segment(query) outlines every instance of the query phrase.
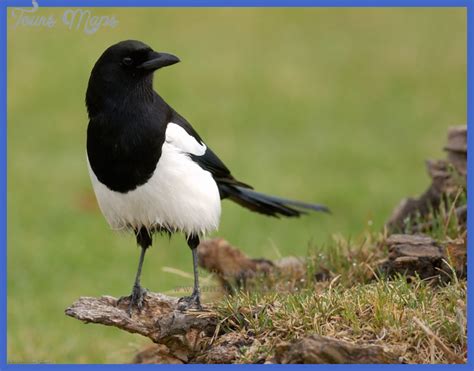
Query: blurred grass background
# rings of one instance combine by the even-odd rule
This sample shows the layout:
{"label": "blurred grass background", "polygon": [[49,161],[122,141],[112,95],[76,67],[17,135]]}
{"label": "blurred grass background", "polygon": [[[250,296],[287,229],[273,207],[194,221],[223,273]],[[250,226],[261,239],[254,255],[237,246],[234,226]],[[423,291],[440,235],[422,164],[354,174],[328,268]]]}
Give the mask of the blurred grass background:
{"label": "blurred grass background", "polygon": [[[39,8],[37,15],[55,15],[59,23],[52,29],[17,27],[9,14],[8,35],[8,362],[108,362],[128,362],[137,348],[148,341],[112,329],[96,326],[84,326],[64,315],[63,310],[79,296],[124,295],[130,292],[139,253],[132,236],[110,232],[96,205],[87,173],[85,155],[86,114],[84,96],[91,67],[106,47],[123,39],[140,39],[158,50],[177,54],[183,62],[158,72],[154,86],[176,110],[187,118],[239,179],[269,193],[329,205],[333,215],[311,215],[298,220],[275,220],[257,215],[225,201],[220,231],[216,232],[254,257],[276,258],[277,251],[284,255],[305,255],[309,245],[323,245],[334,232],[355,237],[368,228],[379,229],[397,203],[405,196],[420,194],[429,183],[424,168],[425,158],[442,158],[447,126],[466,123],[466,10],[453,8],[379,9],[366,8],[328,9],[137,9],[95,8],[96,15],[115,15],[119,22],[117,28],[104,28],[92,35],[59,24],[64,9]],[[158,237],[144,264],[143,284],[152,290],[173,293],[176,287],[192,284],[192,280],[161,271],[170,266],[191,273],[191,255],[180,235],[170,240]]]}

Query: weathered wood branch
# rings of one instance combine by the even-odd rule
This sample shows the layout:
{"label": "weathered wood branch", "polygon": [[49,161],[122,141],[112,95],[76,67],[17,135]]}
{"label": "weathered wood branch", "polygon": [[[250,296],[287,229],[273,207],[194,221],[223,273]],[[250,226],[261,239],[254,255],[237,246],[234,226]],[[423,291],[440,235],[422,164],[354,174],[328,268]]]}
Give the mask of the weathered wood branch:
{"label": "weathered wood branch", "polygon": [[115,327],[128,332],[142,335],[149,338],[155,342],[162,342],[173,336],[186,334],[193,330],[202,332],[208,335],[212,335],[217,325],[217,316],[212,310],[188,310],[183,312],[177,309],[178,299],[161,294],[148,292],[145,298],[144,307],[140,312],[134,311],[130,318],[127,312],[129,302],[127,298],[120,301],[116,298],[109,296],[103,296],[98,298],[90,297],[81,297],[65,311],[66,315],[77,319],[85,323],[95,323]]}

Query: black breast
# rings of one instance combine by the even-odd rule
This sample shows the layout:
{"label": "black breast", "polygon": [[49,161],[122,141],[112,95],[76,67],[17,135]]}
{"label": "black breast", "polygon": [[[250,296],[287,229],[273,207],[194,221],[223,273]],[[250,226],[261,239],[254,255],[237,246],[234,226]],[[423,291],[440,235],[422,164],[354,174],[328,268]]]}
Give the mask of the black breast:
{"label": "black breast", "polygon": [[128,110],[118,110],[108,113],[102,113],[90,119],[87,134],[87,152],[90,165],[98,180],[112,190],[123,193],[130,191],[147,182],[153,174],[161,154],[161,149],[165,139],[165,134],[169,113],[161,107],[149,106],[140,108],[136,106],[132,113]]}

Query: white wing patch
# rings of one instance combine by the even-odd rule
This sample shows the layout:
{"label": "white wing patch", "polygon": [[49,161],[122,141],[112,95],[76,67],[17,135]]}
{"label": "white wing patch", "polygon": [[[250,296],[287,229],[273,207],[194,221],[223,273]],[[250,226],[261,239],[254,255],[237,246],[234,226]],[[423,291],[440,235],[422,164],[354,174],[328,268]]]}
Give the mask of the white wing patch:
{"label": "white wing patch", "polygon": [[194,155],[201,156],[205,153],[207,148],[204,143],[199,143],[194,137],[190,135],[180,126],[174,123],[170,122],[167,127],[166,134],[166,143],[170,144],[183,152],[189,153]]}
{"label": "white wing patch", "polygon": [[90,174],[95,193],[101,210],[112,229],[138,228],[143,226],[150,229],[154,227],[161,226],[168,228],[172,231],[180,231],[190,234],[205,234],[218,229],[221,210],[221,203],[218,187],[210,172],[203,169],[189,157],[190,153],[196,155],[204,155],[207,146],[198,142],[182,128],[174,123],[169,123],[166,132],[166,139],[162,147],[162,153],[152,177],[144,184],[131,191],[124,193],[112,191],[99,181],[89,165]]}

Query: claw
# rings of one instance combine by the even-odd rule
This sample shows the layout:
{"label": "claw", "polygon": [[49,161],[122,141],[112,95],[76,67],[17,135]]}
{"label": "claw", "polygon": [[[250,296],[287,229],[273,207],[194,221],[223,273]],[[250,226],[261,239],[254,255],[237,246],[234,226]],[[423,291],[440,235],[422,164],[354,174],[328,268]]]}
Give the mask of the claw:
{"label": "claw", "polygon": [[178,310],[183,311],[184,311],[191,308],[192,307],[196,308],[194,309],[202,310],[202,306],[201,306],[199,293],[195,292],[194,291],[192,295],[183,297],[179,299],[178,304]]}
{"label": "claw", "polygon": [[139,285],[135,285],[132,290],[132,294],[128,296],[123,296],[118,299],[117,304],[118,306],[124,301],[129,301],[128,306],[127,313],[131,318],[133,309],[136,309],[139,313],[143,309],[146,295],[148,291]]}

